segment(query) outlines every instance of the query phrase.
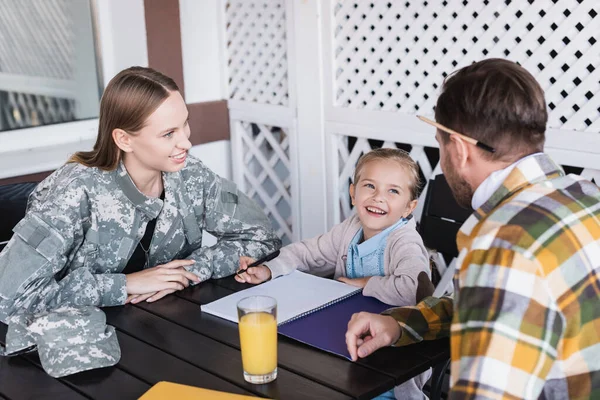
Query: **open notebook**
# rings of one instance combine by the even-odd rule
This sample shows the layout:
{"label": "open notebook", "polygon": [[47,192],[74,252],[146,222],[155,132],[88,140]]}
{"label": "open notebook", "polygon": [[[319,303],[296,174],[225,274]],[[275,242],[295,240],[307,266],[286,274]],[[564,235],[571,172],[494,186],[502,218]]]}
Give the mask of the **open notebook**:
{"label": "open notebook", "polygon": [[279,333],[315,347],[349,358],[345,344],[345,335],[347,324],[353,313],[363,311],[378,313],[391,307],[373,298],[362,296],[361,289],[330,279],[319,277],[299,271],[295,271],[290,274],[230,295],[202,306],[201,311],[238,323],[236,303],[243,298],[255,295],[264,295],[274,297],[277,302],[277,320]]}

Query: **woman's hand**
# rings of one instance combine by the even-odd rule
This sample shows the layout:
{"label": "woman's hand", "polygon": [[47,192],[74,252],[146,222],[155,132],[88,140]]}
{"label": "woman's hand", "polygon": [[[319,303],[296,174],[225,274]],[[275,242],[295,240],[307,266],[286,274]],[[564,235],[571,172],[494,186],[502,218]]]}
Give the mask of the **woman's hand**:
{"label": "woman's hand", "polygon": [[[268,280],[271,278],[271,271],[267,266],[261,265],[260,266],[252,267],[248,268],[247,271],[239,275],[235,274],[234,279],[239,282],[244,283],[258,284]],[[247,266],[255,262],[254,258],[242,256],[240,259],[240,265],[238,271],[247,268]]]}
{"label": "woman's hand", "polygon": [[135,304],[141,302],[145,300],[148,302],[152,302],[158,300],[167,295],[176,292],[172,289],[167,289],[169,290],[165,290],[158,292],[154,292],[138,295],[129,295],[126,300],[125,304],[130,303]]}
{"label": "woman's hand", "polygon": [[368,282],[371,277],[357,278],[353,279],[345,277],[339,277],[337,280],[350,285],[361,288],[364,288]]}
{"label": "woman's hand", "polygon": [[168,263],[126,275],[126,290],[129,295],[126,302],[136,303],[144,300],[153,301],[160,299],[166,295],[189,286],[190,281],[200,283],[200,278],[183,267],[195,264],[193,260],[175,260]]}

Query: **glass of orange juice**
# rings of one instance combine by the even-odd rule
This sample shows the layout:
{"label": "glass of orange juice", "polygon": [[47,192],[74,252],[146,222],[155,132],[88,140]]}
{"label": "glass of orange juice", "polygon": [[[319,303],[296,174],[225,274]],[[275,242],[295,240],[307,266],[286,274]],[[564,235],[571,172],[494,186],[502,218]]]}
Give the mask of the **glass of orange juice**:
{"label": "glass of orange juice", "polygon": [[277,375],[277,324],[276,320],[277,304],[274,298],[267,296],[250,296],[239,301],[237,305],[240,340],[244,378],[248,383],[259,384],[267,383],[276,379]]}

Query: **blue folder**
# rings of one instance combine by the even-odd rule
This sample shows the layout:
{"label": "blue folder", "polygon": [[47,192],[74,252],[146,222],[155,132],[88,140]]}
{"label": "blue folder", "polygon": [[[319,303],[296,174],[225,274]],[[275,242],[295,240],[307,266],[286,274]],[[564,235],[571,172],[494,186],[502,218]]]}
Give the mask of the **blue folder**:
{"label": "blue folder", "polygon": [[338,302],[296,319],[278,326],[278,332],[286,336],[312,346],[346,358],[350,360],[350,356],[347,350],[345,339],[348,323],[354,313],[365,311],[373,313],[379,313],[394,306],[387,305],[372,297],[368,297],[358,293]]}

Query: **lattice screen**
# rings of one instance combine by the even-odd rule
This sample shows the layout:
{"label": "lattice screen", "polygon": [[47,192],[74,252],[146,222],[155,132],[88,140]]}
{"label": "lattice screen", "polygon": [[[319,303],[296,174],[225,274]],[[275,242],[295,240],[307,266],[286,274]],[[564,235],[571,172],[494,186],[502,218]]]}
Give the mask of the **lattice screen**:
{"label": "lattice screen", "polygon": [[228,58],[229,82],[229,97],[236,100],[275,105],[288,105],[288,74],[286,38],[286,19],[285,4],[283,0],[229,0],[226,6],[226,19],[227,23],[226,38]]}
{"label": "lattice screen", "polygon": [[[225,7],[226,31],[226,50],[228,66],[230,110],[232,121],[232,141],[239,150],[234,152],[234,170],[240,171],[236,174],[236,181],[265,211],[270,218],[276,231],[284,244],[290,243],[295,239],[293,226],[295,209],[292,197],[292,174],[290,160],[290,135],[293,129],[287,129],[294,124],[291,119],[284,122],[286,127],[279,127],[268,124],[269,116],[274,112],[271,106],[290,107],[288,82],[287,15],[292,10],[286,10],[286,0],[223,0]],[[235,111],[245,111],[244,117],[235,117]]]}
{"label": "lattice screen", "polygon": [[600,132],[600,46],[596,40],[600,30],[600,4],[597,0],[475,1],[451,0],[428,1],[398,0],[352,1],[338,0],[333,7],[334,35],[333,47],[334,53],[334,102],[336,107],[432,114],[440,85],[447,74],[474,61],[494,57],[506,58],[518,62],[530,71],[544,88],[550,111],[549,127],[570,130]]}
{"label": "lattice screen", "polygon": [[260,205],[271,220],[274,228],[284,245],[293,241],[292,226],[292,206],[290,172],[290,143],[288,130],[272,126],[238,121],[236,131],[241,137],[243,160],[243,179],[246,193]]}

